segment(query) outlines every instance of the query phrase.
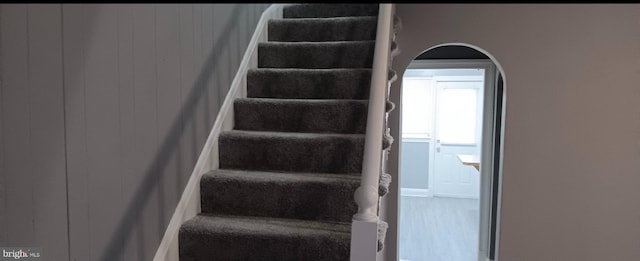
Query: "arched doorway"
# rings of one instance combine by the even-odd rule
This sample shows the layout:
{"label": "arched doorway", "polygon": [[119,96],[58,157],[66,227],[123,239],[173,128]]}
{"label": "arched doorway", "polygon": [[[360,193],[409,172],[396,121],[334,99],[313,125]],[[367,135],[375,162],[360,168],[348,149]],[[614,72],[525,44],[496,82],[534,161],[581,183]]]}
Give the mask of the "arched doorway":
{"label": "arched doorway", "polygon": [[418,55],[405,70],[402,80],[401,101],[399,177],[400,186],[399,209],[399,260],[437,260],[460,261],[493,260],[495,256],[499,215],[502,130],[504,109],[504,76],[498,63],[480,48],[459,44],[448,44],[430,48]]}

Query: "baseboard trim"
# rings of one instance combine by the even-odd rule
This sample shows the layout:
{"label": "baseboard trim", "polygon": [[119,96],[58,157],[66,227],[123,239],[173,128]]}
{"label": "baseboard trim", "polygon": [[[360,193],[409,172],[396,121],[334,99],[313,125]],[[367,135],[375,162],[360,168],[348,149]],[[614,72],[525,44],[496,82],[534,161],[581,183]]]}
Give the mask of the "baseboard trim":
{"label": "baseboard trim", "polygon": [[433,195],[430,191],[429,189],[424,189],[406,188],[401,188],[401,196],[416,197],[432,197]]}

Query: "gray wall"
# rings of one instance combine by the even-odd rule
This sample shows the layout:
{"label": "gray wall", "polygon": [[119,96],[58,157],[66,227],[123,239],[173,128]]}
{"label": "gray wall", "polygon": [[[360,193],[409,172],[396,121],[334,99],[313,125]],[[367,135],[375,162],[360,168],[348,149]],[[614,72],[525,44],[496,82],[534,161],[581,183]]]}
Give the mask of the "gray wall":
{"label": "gray wall", "polygon": [[403,188],[426,189],[428,188],[429,160],[429,149],[430,141],[418,141],[410,139],[403,139],[401,148],[402,152],[401,165],[400,169],[402,177],[400,186]]}
{"label": "gray wall", "polygon": [[[446,43],[464,43],[478,46],[495,58],[504,71],[506,102],[502,194],[498,257],[499,261],[576,260],[588,261],[611,260],[640,260],[640,173],[640,48],[640,5],[626,4],[503,4],[399,4],[396,10],[404,25],[397,39],[401,53],[392,63],[400,78],[410,61],[427,48]],[[397,194],[399,190],[396,183],[390,194],[383,198],[386,209],[382,215],[390,224],[386,242],[390,246],[397,244]],[[397,81],[391,89],[391,100],[399,105],[389,118],[393,137],[399,137],[399,122],[401,81]],[[391,173],[397,173],[398,143],[394,143],[388,167]],[[394,247],[385,247],[386,260],[396,260],[397,252]]]}
{"label": "gray wall", "polygon": [[46,260],[151,260],[155,252],[241,60],[260,15],[269,4],[61,4],[44,5],[2,4],[0,11],[0,246],[41,246]]}

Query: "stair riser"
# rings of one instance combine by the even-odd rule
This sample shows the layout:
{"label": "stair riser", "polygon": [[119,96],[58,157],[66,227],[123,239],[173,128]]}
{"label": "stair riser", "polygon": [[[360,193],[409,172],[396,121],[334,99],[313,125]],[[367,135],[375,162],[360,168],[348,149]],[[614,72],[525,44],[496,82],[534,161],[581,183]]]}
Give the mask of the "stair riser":
{"label": "stair riser", "polygon": [[305,41],[310,42],[335,41],[347,41],[370,40],[375,40],[377,21],[375,16],[371,18],[366,18],[337,21],[299,20],[284,19],[270,20],[268,27],[268,41],[295,42]]}
{"label": "stair riser", "polygon": [[283,218],[349,222],[357,211],[357,206],[353,198],[354,193],[359,184],[359,180],[338,180],[324,183],[318,182],[283,183],[276,180],[261,182],[233,179],[213,175],[204,177],[201,182],[202,213]]}
{"label": "stair riser", "polygon": [[242,130],[269,131],[295,132],[318,133],[353,133],[364,134],[366,129],[367,107],[367,101],[351,101],[329,102],[322,103],[314,102],[268,102],[248,101],[251,99],[236,101],[234,105],[235,125],[235,129]]}
{"label": "stair riser", "polygon": [[268,43],[260,43],[258,47],[258,67],[263,68],[302,68],[317,69],[340,68],[371,68],[375,46],[375,42],[369,42],[342,44],[292,44]]}
{"label": "stair riser", "polygon": [[276,98],[301,99],[368,99],[370,86],[371,74],[371,70],[360,70],[333,72],[311,72],[307,71],[301,72],[281,72],[262,70],[259,69],[255,70],[250,70],[247,75],[247,97]]}
{"label": "stair riser", "polygon": [[227,169],[236,169],[270,171],[288,171],[334,173],[357,173],[361,172],[364,138],[343,138],[339,137],[306,139],[288,138],[265,138],[229,137],[222,134],[219,139],[220,163],[220,168]]}

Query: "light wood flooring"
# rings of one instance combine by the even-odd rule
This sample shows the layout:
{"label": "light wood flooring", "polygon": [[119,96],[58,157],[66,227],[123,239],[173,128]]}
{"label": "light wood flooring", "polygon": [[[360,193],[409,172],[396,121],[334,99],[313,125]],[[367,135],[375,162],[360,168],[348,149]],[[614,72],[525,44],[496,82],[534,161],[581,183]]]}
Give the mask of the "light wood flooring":
{"label": "light wood flooring", "polygon": [[410,197],[402,196],[400,204],[400,216],[399,255],[401,261],[477,261],[479,204],[478,199],[464,199],[440,197]]}

